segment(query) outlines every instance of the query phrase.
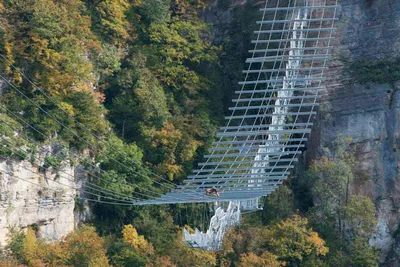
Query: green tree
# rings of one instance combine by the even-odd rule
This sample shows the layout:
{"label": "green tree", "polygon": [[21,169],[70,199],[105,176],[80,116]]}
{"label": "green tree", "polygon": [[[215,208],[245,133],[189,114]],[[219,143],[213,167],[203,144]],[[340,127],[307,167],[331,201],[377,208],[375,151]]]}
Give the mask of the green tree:
{"label": "green tree", "polygon": [[368,238],[372,235],[375,229],[377,222],[375,215],[375,206],[369,198],[361,195],[353,195],[348,202],[345,207],[345,217],[350,233],[354,236]]}
{"label": "green tree", "polygon": [[375,267],[379,266],[379,255],[377,250],[373,248],[370,247],[368,243],[368,239],[357,237],[351,247],[350,254],[350,259],[351,266],[358,267]]}
{"label": "green tree", "polygon": [[320,225],[334,229],[342,237],[344,236],[345,212],[345,207],[349,199],[349,187],[353,178],[353,173],[350,165],[346,160],[330,161],[324,157],[320,163],[315,162],[311,167],[307,173],[308,178],[313,182],[312,192],[314,197],[314,211],[318,220]]}
{"label": "green tree", "polygon": [[154,23],[158,24],[167,22],[170,18],[171,13],[170,10],[170,2],[172,1],[166,0],[138,0],[135,5],[138,13],[140,14],[142,21],[143,19],[147,25]]}
{"label": "green tree", "polygon": [[289,217],[293,214],[294,210],[294,206],[293,193],[286,185],[282,185],[275,191],[267,197],[265,199],[263,211],[259,213],[261,213],[262,220],[264,224],[268,224],[275,221],[280,221]]}

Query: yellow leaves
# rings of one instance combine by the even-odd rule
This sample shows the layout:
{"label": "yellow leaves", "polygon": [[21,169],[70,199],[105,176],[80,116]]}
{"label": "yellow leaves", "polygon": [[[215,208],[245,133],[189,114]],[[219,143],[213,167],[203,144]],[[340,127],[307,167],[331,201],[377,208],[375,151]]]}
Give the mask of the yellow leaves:
{"label": "yellow leaves", "polygon": [[70,233],[66,238],[63,247],[67,252],[68,257],[67,264],[74,266],[82,266],[95,267],[99,266],[106,267],[110,266],[107,259],[106,252],[103,246],[105,241],[100,237],[98,235],[93,227],[84,226],[76,232]]}
{"label": "yellow leaves", "polygon": [[27,231],[23,245],[23,247],[22,254],[29,266],[38,266],[37,263],[38,258],[39,248],[35,234],[35,232],[32,228],[28,227]]}
{"label": "yellow leaves", "polygon": [[280,259],[298,262],[303,260],[306,257],[324,256],[328,253],[328,249],[325,245],[325,241],[320,238],[318,234],[308,227],[308,220],[298,215],[294,215],[293,217],[279,223],[271,230],[273,234],[270,242],[271,246]]}
{"label": "yellow leaves", "polygon": [[194,70],[195,66],[203,62],[210,62],[208,63],[218,62],[218,58],[217,54],[219,50],[218,47],[212,45],[205,37],[207,34],[207,28],[205,24],[197,19],[187,20],[176,17],[168,24],[164,23],[152,24],[149,30],[151,40],[161,60],[166,63],[161,66],[156,65],[155,69],[161,81],[167,85],[179,90],[186,89],[192,87],[191,89],[196,88],[195,92],[201,89],[204,85],[200,83],[200,77]]}
{"label": "yellow leaves", "polygon": [[165,173],[171,181],[182,172],[182,167],[177,164],[176,157],[175,155],[179,147],[180,142],[182,141],[183,135],[181,131],[175,127],[172,123],[167,121],[163,123],[163,128],[159,129],[161,130],[152,129],[146,134],[149,135],[151,141],[151,145],[153,148],[157,148],[159,155],[163,158],[162,162],[158,164],[157,168],[161,173]]}
{"label": "yellow leaves", "polygon": [[317,261],[319,257],[326,255],[329,251],[324,240],[319,237],[318,233],[314,232],[308,224],[308,220],[297,215],[269,227],[256,227],[238,230],[234,228],[229,231],[224,238],[223,247],[223,251],[220,259],[224,262],[223,266],[229,266],[236,263],[239,257],[240,264],[236,266],[249,266],[301,266],[301,263]]}
{"label": "yellow leaves", "polygon": [[[95,47],[97,36],[91,32],[91,18],[87,16],[84,4],[78,0],[62,0],[58,1],[46,0],[37,0],[35,1],[19,1],[15,6],[9,3],[5,4],[7,11],[5,18],[8,24],[5,41],[7,58],[17,66],[23,64],[31,73],[31,79],[40,86],[47,89],[52,96],[64,94],[70,90],[78,83],[94,81],[93,70],[88,58],[84,56]],[[22,77],[15,74],[14,80],[18,83],[22,83]],[[13,58],[17,58],[19,62],[13,62]]]}
{"label": "yellow leaves", "polygon": [[188,161],[192,159],[195,155],[196,150],[201,146],[203,145],[203,142],[193,139],[187,139],[182,148],[182,152],[180,155],[180,160],[183,161]]}
{"label": "yellow leaves", "polygon": [[195,9],[200,9],[206,7],[207,5],[206,0],[173,0],[172,3],[175,7],[176,12],[182,14],[188,14],[193,13],[197,10]]}
{"label": "yellow leaves", "polygon": [[319,255],[324,256],[329,252],[329,248],[324,245],[326,245],[325,241],[321,238],[320,238],[318,233],[316,232],[312,232],[310,237],[309,235],[307,238],[307,239],[309,243],[314,245],[316,254]]}
{"label": "yellow leaves", "polygon": [[130,225],[126,225],[122,231],[123,239],[126,242],[136,249],[137,251],[146,255],[153,255],[154,253],[154,249],[151,243],[147,242],[143,236],[138,234],[136,230],[133,226],[129,224]]}
{"label": "yellow leaves", "polygon": [[157,170],[162,173],[164,173],[167,175],[168,179],[172,181],[178,175],[182,173],[182,167],[176,164],[165,162],[163,162],[157,166]]}
{"label": "yellow leaves", "polygon": [[153,262],[155,263],[150,263],[146,264],[146,267],[161,267],[159,266],[168,267],[176,267],[178,266],[174,264],[168,256],[161,256],[163,257],[159,257]]}
{"label": "yellow leaves", "polygon": [[101,2],[96,6],[96,10],[99,14],[100,20],[100,24],[104,34],[110,38],[114,37],[114,43],[121,43],[121,38],[124,40],[129,38],[128,27],[129,26],[126,20],[126,13],[130,6],[129,2],[125,0],[106,0]]}
{"label": "yellow leaves", "polygon": [[251,252],[247,254],[242,254],[240,260],[239,264],[235,266],[242,267],[250,267],[248,266],[257,267],[267,267],[265,266],[272,267],[278,267],[285,266],[285,263],[279,261],[277,256],[267,251],[266,251],[261,254],[261,256],[258,256],[252,252]]}
{"label": "yellow leaves", "polygon": [[347,227],[351,229],[354,236],[369,238],[374,231],[377,223],[377,219],[375,217],[375,205],[368,197],[360,195],[353,195],[348,202],[344,208]]}
{"label": "yellow leaves", "polygon": [[75,111],[73,106],[65,102],[61,102],[60,104],[61,108],[65,111],[71,116],[75,116]]}

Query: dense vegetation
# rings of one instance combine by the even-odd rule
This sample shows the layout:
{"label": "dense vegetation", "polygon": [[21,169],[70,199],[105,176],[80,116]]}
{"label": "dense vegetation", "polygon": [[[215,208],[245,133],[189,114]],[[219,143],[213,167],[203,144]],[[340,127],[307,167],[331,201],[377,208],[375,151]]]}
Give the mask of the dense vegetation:
{"label": "dense vegetation", "polygon": [[[34,156],[38,147],[44,144],[56,144],[60,148],[56,154],[49,154],[41,168],[57,172],[63,160],[89,171],[87,179],[94,182],[103,189],[122,194],[147,194],[148,190],[162,194],[161,177],[172,182],[180,182],[200,158],[211,141],[233,88],[218,84],[225,79],[237,80],[242,61],[235,39],[241,32],[231,33],[232,41],[220,46],[211,43],[210,27],[199,18],[198,12],[208,2],[197,0],[0,0],[0,51],[1,75],[9,80],[0,90],[0,131],[6,138],[1,140],[0,154],[37,162]],[[183,205],[135,208],[96,204],[92,206],[95,216],[92,226],[82,226],[59,243],[47,244],[35,236],[35,226],[30,227],[26,233],[14,229],[11,241],[0,262],[2,266],[237,266],[377,266],[377,251],[369,247],[368,240],[375,228],[375,207],[369,198],[352,193],[353,175],[353,163],[350,149],[345,145],[335,158],[323,158],[314,162],[308,171],[298,179],[294,179],[266,199],[264,211],[246,216],[243,225],[230,231],[220,252],[216,253],[190,249],[183,243],[179,226],[195,226],[204,228],[210,213],[206,205]],[[234,12],[235,29],[248,28],[249,17],[242,14],[256,11],[255,1],[250,1],[247,6]],[[225,9],[230,6],[230,1],[219,1],[220,8]],[[98,166],[107,172],[100,173],[94,166]],[[77,209],[83,203],[77,198]],[[17,66],[26,76],[22,75],[13,65]],[[102,180],[93,179],[93,175],[100,176]],[[145,177],[151,177],[155,183]]]}

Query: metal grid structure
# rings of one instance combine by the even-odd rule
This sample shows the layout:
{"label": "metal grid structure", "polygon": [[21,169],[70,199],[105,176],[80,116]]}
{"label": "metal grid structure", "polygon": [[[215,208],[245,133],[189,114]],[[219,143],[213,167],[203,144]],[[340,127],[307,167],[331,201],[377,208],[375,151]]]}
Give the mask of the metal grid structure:
{"label": "metal grid structure", "polygon": [[[327,62],[330,58],[332,49],[330,45],[335,30],[334,25],[336,18],[337,0],[267,0],[265,7],[259,10],[263,13],[262,20],[256,22],[259,28],[255,33],[256,38],[250,42],[255,46],[249,52],[252,56],[246,60],[247,69],[243,70],[244,80],[239,83],[241,89],[235,92],[237,98],[233,100],[233,105],[230,109],[231,115],[226,117],[227,123],[217,134],[218,139],[205,157],[205,161],[199,165],[182,185],[158,199],[146,200],[135,203],[136,205],[180,203],[197,203],[221,201],[241,201],[240,206],[258,209],[258,199],[271,193],[286,179],[302,151],[312,126],[312,120],[318,106],[319,92],[322,88]],[[221,196],[207,196],[204,192],[206,188],[216,188]],[[251,204],[256,202],[256,206]]]}

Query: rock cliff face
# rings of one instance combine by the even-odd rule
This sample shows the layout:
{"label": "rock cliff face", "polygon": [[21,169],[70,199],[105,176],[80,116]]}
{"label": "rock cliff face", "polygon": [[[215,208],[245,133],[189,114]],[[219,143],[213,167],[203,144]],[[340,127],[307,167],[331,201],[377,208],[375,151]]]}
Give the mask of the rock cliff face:
{"label": "rock cliff face", "polygon": [[[361,60],[374,62],[385,59],[392,59],[400,56],[400,0],[340,0],[341,7],[339,14],[338,30],[334,44],[334,59],[327,74],[326,90],[321,101],[321,107],[317,116],[305,157],[309,159],[333,154],[335,150],[334,142],[339,134],[351,138],[357,164],[355,169],[356,177],[354,192],[368,195],[376,203],[378,221],[377,233],[369,242],[382,249],[382,262],[387,266],[399,266],[400,252],[400,178],[399,174],[400,154],[400,82],[358,83],[356,78],[350,75],[345,62],[356,62]],[[75,190],[54,182],[54,180],[74,187],[75,183],[67,173],[76,177],[75,169],[67,164],[63,164],[61,173],[56,174],[46,173],[44,178],[37,167],[27,161],[12,160],[0,160],[0,242],[2,246],[6,239],[9,227],[20,226],[37,225],[38,234],[47,239],[58,239],[73,230],[75,223],[74,206]],[[259,17],[258,8],[265,1],[237,0],[217,0],[203,12],[203,18],[214,25],[213,31],[215,43],[224,45],[229,53],[223,58],[223,86],[227,89],[225,98],[232,98],[232,92],[236,89],[243,63],[246,57],[255,20]],[[45,188],[33,185],[40,184]]]}
{"label": "rock cliff face", "polygon": [[[399,174],[400,158],[400,81],[388,83],[384,80],[373,83],[357,83],[357,77],[349,74],[348,68],[349,62],[390,60],[399,57],[400,51],[400,1],[388,0],[340,0],[339,18],[332,61],[328,72],[320,108],[305,155],[305,162],[323,155],[332,156],[336,149],[335,142],[339,134],[352,139],[351,146],[355,153],[356,159],[354,192],[367,195],[376,203],[378,221],[377,234],[370,240],[370,244],[382,249],[381,261],[386,266],[399,266],[400,252],[400,178]],[[215,1],[214,6],[204,11],[204,17],[214,25],[215,41],[242,52],[236,55],[244,61],[250,36],[248,29],[260,14],[256,13],[261,1],[229,1]],[[240,73],[242,66],[225,67],[225,78],[232,72]],[[230,83],[226,87],[228,92],[235,91],[237,79],[228,79]],[[231,58],[224,58],[224,66],[228,66]]]}
{"label": "rock cliff face", "polygon": [[399,174],[400,154],[399,148],[400,136],[400,82],[394,82],[388,83],[384,80],[378,83],[357,83],[357,70],[350,75],[345,62],[349,62],[390,60],[399,57],[400,27],[400,2],[389,0],[343,0],[341,11],[339,15],[338,30],[335,42],[334,59],[327,74],[326,91],[321,103],[321,108],[311,135],[308,152],[308,157],[317,158],[322,154],[329,155],[335,149],[332,145],[339,134],[352,140],[352,145],[356,159],[354,192],[367,195],[374,201],[377,208],[378,225],[376,235],[370,240],[370,244],[382,249],[381,261],[388,266],[398,266],[400,257],[399,250],[400,244],[397,236],[400,219],[400,178]]}
{"label": "rock cliff face", "polygon": [[59,239],[63,237],[73,230],[80,215],[78,211],[75,211],[75,204],[76,188],[80,188],[80,182],[74,177],[80,177],[79,173],[67,162],[61,162],[60,168],[56,171],[44,171],[38,166],[43,166],[45,158],[50,150],[54,150],[54,147],[48,146],[37,153],[35,160],[20,160],[13,157],[6,160],[0,158],[0,246],[4,246],[8,239],[9,230],[14,227],[18,229],[32,226],[36,231],[38,236],[50,241]]}

